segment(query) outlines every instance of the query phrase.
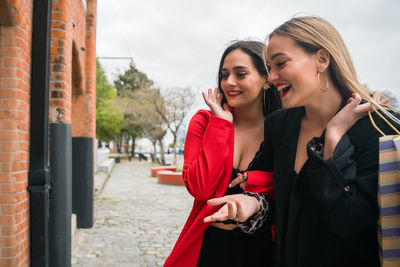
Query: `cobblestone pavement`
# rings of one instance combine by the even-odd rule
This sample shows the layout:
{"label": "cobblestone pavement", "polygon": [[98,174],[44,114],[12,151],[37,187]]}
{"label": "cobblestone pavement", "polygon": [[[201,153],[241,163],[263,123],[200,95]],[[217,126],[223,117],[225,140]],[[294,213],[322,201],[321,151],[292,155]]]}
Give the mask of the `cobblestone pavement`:
{"label": "cobblestone pavement", "polygon": [[154,266],[162,266],[166,258],[169,254],[188,216],[194,200],[187,192],[184,186],[164,185],[158,183],[156,178],[150,177],[150,163],[134,161],[116,164],[104,189],[95,199],[95,226],[90,229],[79,229],[72,246],[72,266]]}

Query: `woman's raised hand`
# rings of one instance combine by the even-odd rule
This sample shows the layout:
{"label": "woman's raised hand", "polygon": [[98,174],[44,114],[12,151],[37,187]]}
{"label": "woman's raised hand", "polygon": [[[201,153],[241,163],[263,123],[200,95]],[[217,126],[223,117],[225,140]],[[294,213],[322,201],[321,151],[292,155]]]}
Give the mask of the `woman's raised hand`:
{"label": "woman's raised hand", "polygon": [[225,103],[222,108],[221,106],[221,102],[223,97],[223,94],[219,92],[218,88],[215,88],[213,93],[211,89],[208,89],[208,93],[206,96],[206,92],[202,92],[203,97],[205,102],[210,108],[214,116],[233,122],[233,116],[229,109],[229,107],[227,103]]}
{"label": "woman's raised hand", "polygon": [[[360,104],[362,100],[359,94],[353,93],[349,99],[345,107],[340,110],[329,122],[326,129],[324,151],[323,159],[327,159],[333,156],[333,153],[338,143],[342,137],[360,118],[367,114],[368,111],[373,111],[373,105],[369,102],[364,103]],[[383,105],[387,104],[391,100],[387,98],[381,99],[381,95],[375,90],[371,95],[372,99],[375,100],[378,104]]]}
{"label": "woman's raised hand", "polygon": [[367,112],[372,110],[372,103],[368,102],[360,104],[362,100],[359,94],[353,93],[352,97],[349,98],[346,106],[341,109],[329,122],[326,128],[325,140],[323,158],[327,159],[333,156],[333,153],[337,145],[342,137],[358,120],[364,116]]}
{"label": "woman's raised hand", "polygon": [[242,222],[246,221],[249,218],[254,214],[259,211],[260,207],[258,200],[254,197],[241,194],[234,194],[232,195],[228,195],[220,198],[216,198],[208,200],[206,204],[214,206],[223,205],[217,212],[211,215],[204,218],[204,222],[206,223],[218,221],[222,221],[232,219]]}

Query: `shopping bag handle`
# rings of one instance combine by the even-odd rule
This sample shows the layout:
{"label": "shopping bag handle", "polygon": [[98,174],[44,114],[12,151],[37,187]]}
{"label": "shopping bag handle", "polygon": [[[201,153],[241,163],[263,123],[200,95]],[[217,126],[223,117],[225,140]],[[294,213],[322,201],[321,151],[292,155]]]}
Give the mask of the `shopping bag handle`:
{"label": "shopping bag handle", "polygon": [[[374,106],[373,108],[374,112],[378,114],[398,135],[400,135],[400,131],[389,122]],[[386,135],[376,124],[372,116],[370,111],[368,111],[368,114],[371,122],[374,127],[382,136],[386,136]]]}

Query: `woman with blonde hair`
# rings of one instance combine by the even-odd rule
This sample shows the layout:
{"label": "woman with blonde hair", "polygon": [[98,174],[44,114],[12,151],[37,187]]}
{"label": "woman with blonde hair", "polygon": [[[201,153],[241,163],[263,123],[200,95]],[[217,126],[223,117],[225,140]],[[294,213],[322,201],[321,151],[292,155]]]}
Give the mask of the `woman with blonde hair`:
{"label": "woman with blonde hair", "polygon": [[[264,153],[265,169],[274,172],[276,219],[275,223],[276,229],[275,266],[295,267],[300,266],[379,266],[377,231],[378,208],[377,203],[378,159],[378,131],[374,128],[366,114],[372,107],[369,94],[358,80],[350,55],[340,35],[332,25],[323,18],[308,16],[292,18],[274,30],[269,36],[267,52],[267,63],[270,68],[268,81],[276,86],[281,96],[282,104],[284,108],[268,116],[265,122]],[[222,198],[210,200],[208,204],[217,205],[232,202],[242,208],[232,207],[210,216],[207,220],[219,220],[232,216],[241,216],[242,210],[259,210],[257,201],[250,198],[239,199],[234,196],[227,196]],[[373,114],[376,123],[388,134],[393,132],[377,115]]]}

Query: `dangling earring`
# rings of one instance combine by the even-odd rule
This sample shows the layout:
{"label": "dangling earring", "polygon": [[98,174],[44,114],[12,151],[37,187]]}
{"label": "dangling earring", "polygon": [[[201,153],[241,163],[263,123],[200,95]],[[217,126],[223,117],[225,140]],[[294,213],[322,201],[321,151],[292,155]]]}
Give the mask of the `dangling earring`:
{"label": "dangling earring", "polygon": [[326,92],[328,91],[329,87],[328,81],[328,77],[326,73],[325,72],[326,82],[326,88],[322,88],[320,84],[320,73],[319,71],[317,76],[318,84],[318,85],[321,91],[325,93]]}
{"label": "dangling earring", "polygon": [[265,90],[263,90],[263,107],[264,115],[267,115],[268,114],[270,102],[266,99],[267,95],[266,90],[269,90],[267,89]]}

